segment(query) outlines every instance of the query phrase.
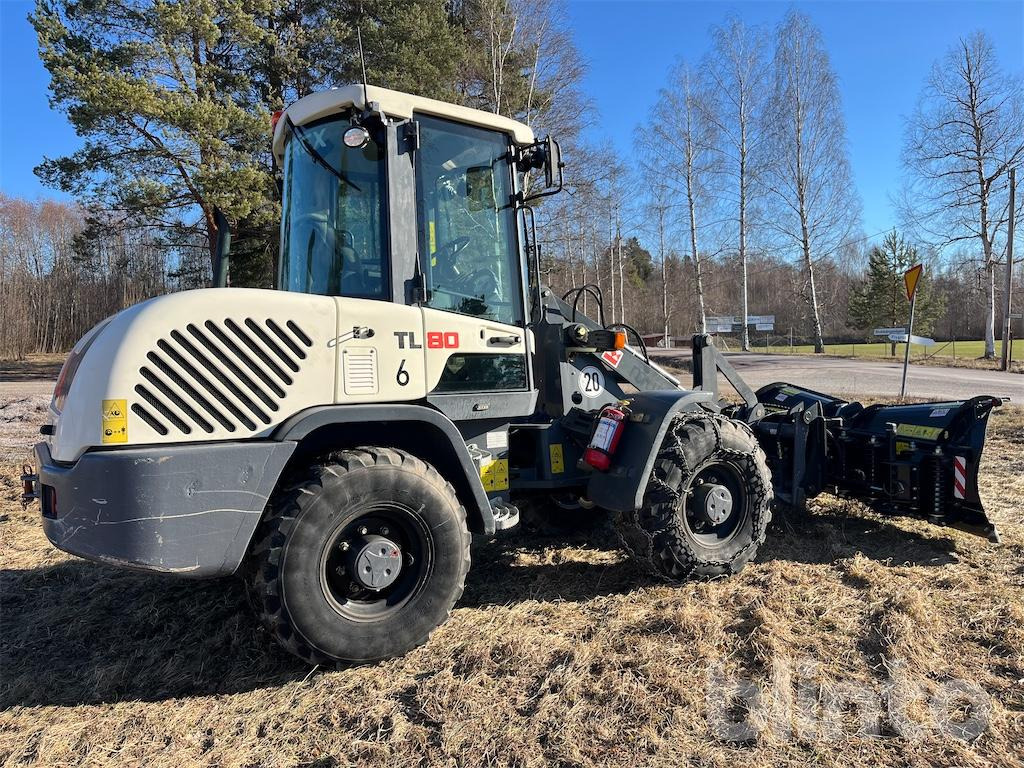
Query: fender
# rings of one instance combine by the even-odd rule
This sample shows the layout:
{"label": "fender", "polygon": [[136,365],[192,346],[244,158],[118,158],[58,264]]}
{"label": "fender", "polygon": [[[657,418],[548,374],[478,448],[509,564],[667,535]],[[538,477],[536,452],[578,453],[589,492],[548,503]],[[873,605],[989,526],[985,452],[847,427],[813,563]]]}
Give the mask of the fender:
{"label": "fender", "polygon": [[495,532],[495,520],[476,465],[470,455],[463,438],[454,423],[443,414],[430,408],[413,404],[350,404],[315,406],[298,412],[278,426],[271,435],[271,439],[298,443],[319,429],[326,427],[372,423],[377,428],[398,428],[399,439],[390,441],[390,445],[408,450],[433,464],[455,488],[459,498],[466,509],[468,526],[472,532],[490,535]]}
{"label": "fender", "polygon": [[618,512],[632,511],[641,507],[648,480],[653,470],[656,457],[673,417],[681,411],[704,409],[719,412],[713,391],[658,390],[639,393],[624,401],[630,412],[613,464],[607,472],[594,472],[588,483],[588,498],[600,507]]}

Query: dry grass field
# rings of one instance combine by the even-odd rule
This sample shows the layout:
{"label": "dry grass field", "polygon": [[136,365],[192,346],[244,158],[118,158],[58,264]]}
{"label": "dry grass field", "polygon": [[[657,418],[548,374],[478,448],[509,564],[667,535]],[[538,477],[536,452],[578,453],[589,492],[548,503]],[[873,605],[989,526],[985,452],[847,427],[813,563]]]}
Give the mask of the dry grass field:
{"label": "dry grass field", "polygon": [[[39,527],[36,509],[20,509],[16,462],[42,417],[45,398],[0,399],[4,461],[0,481],[0,765],[190,766],[493,765],[703,765],[1020,765],[1024,747],[1024,410],[1003,407],[993,417],[982,484],[989,511],[1003,533],[1003,545],[908,520],[889,521],[832,498],[816,502],[808,519],[777,521],[755,563],[731,580],[669,585],[650,581],[619,552],[607,532],[587,539],[530,539],[512,536],[477,541],[465,598],[427,645],[402,658],[372,666],[311,670],[276,648],[254,623],[238,580],[199,582],[130,573],[78,560],[50,548]],[[877,733],[857,732],[864,713],[880,715]],[[748,682],[746,699],[721,693]],[[742,724],[745,717],[751,727],[726,730],[720,720]]]}

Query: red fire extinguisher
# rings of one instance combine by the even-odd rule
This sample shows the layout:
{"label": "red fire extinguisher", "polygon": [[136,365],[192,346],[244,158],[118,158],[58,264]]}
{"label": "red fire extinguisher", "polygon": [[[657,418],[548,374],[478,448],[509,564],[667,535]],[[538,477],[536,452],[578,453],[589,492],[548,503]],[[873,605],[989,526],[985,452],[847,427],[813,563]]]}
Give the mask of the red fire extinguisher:
{"label": "red fire extinguisher", "polygon": [[591,440],[583,456],[583,461],[597,470],[606,471],[610,466],[612,456],[616,450],[625,426],[627,416],[627,412],[619,407],[607,406],[602,411],[599,417]]}

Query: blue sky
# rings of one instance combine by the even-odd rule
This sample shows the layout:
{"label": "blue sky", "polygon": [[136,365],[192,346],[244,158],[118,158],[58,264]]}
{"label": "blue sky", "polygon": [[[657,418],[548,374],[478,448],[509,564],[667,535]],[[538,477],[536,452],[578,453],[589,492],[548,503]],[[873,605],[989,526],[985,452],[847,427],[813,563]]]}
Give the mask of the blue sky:
{"label": "blue sky", "polygon": [[[896,224],[888,196],[899,187],[903,119],[913,108],[930,66],[960,35],[979,28],[990,34],[1005,68],[1020,73],[1024,68],[1024,1],[998,0],[987,2],[918,1],[904,2],[859,1],[775,2],[625,2],[621,0],[571,0],[569,18],[579,49],[590,67],[584,85],[599,114],[591,129],[594,138],[609,138],[625,156],[632,152],[634,131],[650,109],[670,67],[680,55],[696,63],[707,49],[709,25],[721,23],[730,11],[751,24],[775,25],[790,6],[806,12],[820,27],[840,81],[850,143],[854,179],[864,203],[864,232],[872,235]],[[41,185],[31,171],[44,157],[68,153],[78,147],[78,139],[62,115],[49,110],[48,77],[37,57],[34,33],[25,19],[32,4],[18,0],[0,0],[0,189],[9,194],[29,197],[62,195]]]}

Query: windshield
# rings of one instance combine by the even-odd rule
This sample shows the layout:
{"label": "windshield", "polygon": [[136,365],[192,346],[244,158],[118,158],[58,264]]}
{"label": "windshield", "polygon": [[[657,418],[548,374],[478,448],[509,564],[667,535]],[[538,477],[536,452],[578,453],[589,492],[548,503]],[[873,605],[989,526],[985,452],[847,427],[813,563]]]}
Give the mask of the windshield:
{"label": "windshield", "polygon": [[513,190],[508,137],[501,133],[427,116],[419,116],[421,144],[417,159],[417,183],[420,250],[425,256],[422,266],[428,292],[427,306],[511,324],[522,323],[522,297],[516,241],[516,219],[512,199]]}
{"label": "windshield", "polygon": [[386,259],[385,198],[386,173],[383,142],[376,140],[371,129],[371,139],[362,147],[347,147],[341,137],[353,125],[349,117],[332,117],[302,126],[292,126],[285,152],[279,288],[291,291],[330,295],[383,298],[387,288],[385,274]]}

